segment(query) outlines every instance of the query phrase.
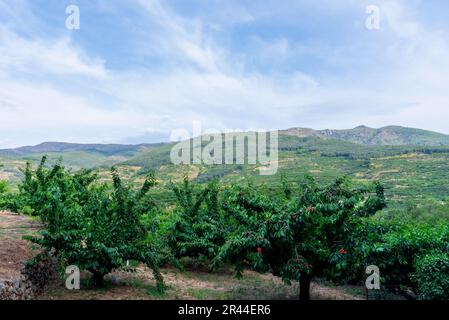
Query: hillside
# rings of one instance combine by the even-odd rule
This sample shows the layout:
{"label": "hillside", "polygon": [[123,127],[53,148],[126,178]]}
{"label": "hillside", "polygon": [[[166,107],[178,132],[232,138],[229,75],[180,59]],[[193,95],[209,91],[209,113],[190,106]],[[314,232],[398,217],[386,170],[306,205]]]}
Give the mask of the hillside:
{"label": "hillside", "polygon": [[[218,178],[225,184],[234,184],[249,178],[258,183],[264,183],[272,187],[280,185],[280,176],[285,175],[290,181],[298,181],[305,174],[311,174],[321,181],[326,182],[338,176],[347,175],[361,182],[379,180],[386,184],[388,200],[395,202],[403,202],[410,199],[420,201],[430,197],[441,201],[447,198],[449,191],[447,183],[448,176],[449,148],[444,146],[444,139],[448,136],[422,130],[397,127],[389,127],[378,129],[363,127],[347,130],[332,130],[324,131],[297,128],[282,131],[279,137],[279,172],[273,176],[259,176],[258,165],[190,165],[174,166],[170,160],[171,144],[133,145],[90,145],[55,143],[45,143],[38,146],[14,149],[11,155],[0,154],[0,180],[6,180],[16,185],[22,176],[20,169],[30,160],[35,166],[44,154],[48,155],[50,165],[62,157],[65,165],[76,170],[82,168],[97,168],[104,179],[109,178],[109,168],[113,165],[117,166],[124,178],[129,181],[140,181],[149,169],[156,170],[158,179],[161,183],[161,193],[157,197],[162,201],[167,195],[162,193],[163,186],[170,181],[180,179],[185,175],[195,182],[204,183]],[[428,143],[436,146],[420,145],[425,141],[440,141]],[[404,145],[394,145],[399,141],[403,141]],[[382,145],[389,141],[391,145]],[[391,130],[397,134],[390,134]]]}
{"label": "hillside", "polygon": [[270,187],[275,187],[281,185],[281,176],[285,176],[289,181],[298,182],[306,174],[310,174],[320,181],[326,183],[341,175],[347,175],[362,183],[375,180],[379,180],[385,184],[387,196],[390,203],[403,203],[408,200],[421,201],[431,198],[443,201],[449,196],[449,187],[446,182],[449,177],[447,166],[449,162],[449,147],[437,146],[433,147],[408,145],[402,146],[364,145],[328,137],[312,136],[302,137],[280,134],[279,139],[279,167],[278,174],[270,176],[260,176],[257,165],[244,164],[220,165],[190,165],[176,166],[170,163],[170,145],[146,150],[118,165],[128,180],[139,180],[148,169],[155,169],[162,188],[168,181],[181,179],[185,175],[195,182],[205,183],[218,178],[225,185],[230,185],[244,181],[248,178],[258,184],[265,184]]}
{"label": "hillside", "polygon": [[6,149],[0,150],[0,154],[14,156],[24,156],[33,154],[46,153],[76,152],[82,151],[91,152],[97,152],[106,155],[110,155],[134,152],[147,148],[156,147],[162,145],[162,143],[152,144],[140,144],[136,145],[118,144],[81,144],[75,143],[53,142],[46,142],[33,146],[26,146],[13,149]]}
{"label": "hillside", "polygon": [[6,180],[16,183],[20,178],[21,174],[20,169],[25,167],[26,162],[31,162],[33,165],[39,163],[43,156],[47,156],[49,166],[57,161],[62,159],[65,165],[76,170],[84,168],[93,169],[91,168],[109,167],[115,164],[120,163],[132,158],[138,154],[154,148],[157,149],[164,145],[163,143],[130,145],[118,144],[85,144],[54,142],[46,142],[35,146],[28,146],[12,149],[6,149],[0,150],[0,180]]}
{"label": "hillside", "polygon": [[[421,146],[449,146],[449,135],[439,133],[425,130],[398,126],[388,126],[377,129],[364,126],[359,126],[352,129],[335,130],[335,129],[316,130],[308,128],[292,128],[280,131],[281,135],[300,137],[317,137],[325,139],[330,138],[366,145],[381,145],[404,146],[410,145]],[[33,146],[27,146],[11,149],[0,149],[0,156],[20,157],[48,153],[87,152],[96,152],[107,156],[116,155],[133,155],[138,152],[160,147],[166,150],[169,144],[165,143],[141,144],[88,144],[57,142],[46,142]]]}
{"label": "hillside", "polygon": [[281,131],[283,134],[301,137],[310,137],[312,136],[325,138],[328,137],[360,144],[373,145],[405,145],[428,146],[440,146],[449,145],[449,135],[439,133],[425,130],[398,126],[388,126],[377,129],[364,126],[359,126],[352,129],[334,130],[330,129],[322,130],[317,130],[305,128],[293,128]]}

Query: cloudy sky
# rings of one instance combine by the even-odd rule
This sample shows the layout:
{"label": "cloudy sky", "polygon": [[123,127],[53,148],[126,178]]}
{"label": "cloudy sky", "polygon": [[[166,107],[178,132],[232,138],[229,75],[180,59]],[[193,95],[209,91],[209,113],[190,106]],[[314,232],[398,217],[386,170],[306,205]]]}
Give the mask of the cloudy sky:
{"label": "cloudy sky", "polygon": [[[34,144],[45,141],[138,143],[166,140],[173,129],[191,129],[193,121],[201,121],[203,128],[262,129],[286,128],[296,126],[317,128],[349,128],[362,124],[377,127],[393,124],[416,127],[449,133],[449,22],[447,18],[449,2],[444,0],[267,0],[261,1],[241,0],[0,0],[0,148]],[[80,8],[80,30],[66,29],[66,7],[73,4]],[[366,26],[368,5],[376,5],[380,10],[380,29],[369,30]]]}

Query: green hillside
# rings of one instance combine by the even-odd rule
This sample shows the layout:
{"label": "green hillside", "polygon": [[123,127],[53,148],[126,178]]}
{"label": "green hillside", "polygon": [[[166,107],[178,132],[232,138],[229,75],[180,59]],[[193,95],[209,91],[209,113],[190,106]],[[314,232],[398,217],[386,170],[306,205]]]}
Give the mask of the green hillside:
{"label": "green hillside", "polygon": [[[61,152],[36,152],[43,149],[42,144],[25,155],[0,155],[0,179],[16,183],[21,177],[20,168],[24,167],[27,160],[37,165],[44,153],[48,155],[50,165],[62,157],[65,164],[75,170],[82,168],[97,168],[104,179],[108,179],[109,166],[117,165],[126,180],[133,182],[141,181],[145,173],[151,169],[156,171],[162,189],[169,181],[182,179],[186,174],[193,182],[204,183],[219,178],[225,186],[251,179],[254,183],[265,184],[269,187],[280,186],[282,175],[292,182],[298,181],[305,174],[309,174],[324,182],[329,181],[340,175],[347,175],[360,182],[379,180],[385,184],[387,196],[390,203],[400,204],[409,201],[422,201],[431,198],[442,202],[449,197],[448,177],[449,147],[438,145],[435,141],[443,142],[445,135],[435,134],[427,131],[400,127],[388,127],[380,129],[371,129],[366,127],[359,127],[351,130],[336,130],[328,134],[310,129],[290,129],[279,135],[279,169],[277,174],[272,176],[261,176],[257,165],[242,164],[222,165],[173,165],[170,160],[170,154],[173,144],[128,146],[112,145],[105,146],[99,145],[58,145],[66,148]],[[375,137],[377,130],[384,132],[396,131],[396,137],[407,136],[400,141],[415,142],[402,145],[381,145],[387,141],[392,141],[394,135],[386,135],[382,141]],[[420,145],[419,141],[428,141],[436,146]],[[53,150],[55,146],[51,143],[49,148]],[[161,199],[167,195],[160,195]]]}
{"label": "green hillside", "polygon": [[81,144],[75,143],[53,142],[45,142],[34,146],[26,146],[13,149],[6,149],[0,150],[0,155],[19,156],[25,156],[33,154],[50,153],[84,152],[96,152],[105,155],[131,155],[141,150],[148,148],[157,147],[164,143],[131,145],[123,144]]}
{"label": "green hillside", "polygon": [[281,185],[281,175],[293,182],[299,181],[304,174],[311,174],[320,181],[327,182],[341,175],[348,175],[361,183],[375,180],[379,180],[385,183],[387,196],[391,203],[404,203],[409,200],[418,201],[430,198],[442,201],[449,197],[449,186],[446,182],[449,177],[448,165],[449,161],[449,147],[362,145],[332,138],[310,137],[300,137],[285,135],[280,135],[279,144],[279,170],[277,174],[272,176],[260,176],[257,165],[193,165],[175,166],[171,164],[169,158],[171,146],[167,145],[139,153],[134,157],[120,164],[121,168],[134,167],[134,173],[128,175],[128,179],[135,180],[149,169],[155,169],[158,173],[158,177],[163,185],[169,181],[180,179],[185,175],[195,182],[203,183],[219,178],[226,186],[249,179],[258,184],[264,183],[269,187],[275,187]]}
{"label": "green hillside", "polygon": [[388,126],[377,129],[371,128],[364,126],[359,126],[353,129],[335,130],[317,130],[301,128],[293,128],[282,131],[284,134],[302,137],[314,136],[323,138],[328,137],[334,138],[359,144],[374,145],[405,145],[428,146],[442,146],[449,145],[449,135],[439,133],[425,130],[398,126]]}
{"label": "green hillside", "polygon": [[61,159],[65,165],[75,171],[81,169],[108,168],[113,165],[130,159],[140,152],[152,148],[139,148],[134,151],[119,149],[115,153],[110,151],[106,152],[101,152],[96,150],[86,151],[77,150],[73,151],[72,150],[57,152],[49,151],[37,152],[33,152],[22,155],[11,153],[0,153],[0,180],[5,180],[10,182],[14,185],[19,181],[22,176],[21,170],[25,167],[27,162],[36,165],[40,162],[43,156],[47,156],[47,166],[51,166]]}

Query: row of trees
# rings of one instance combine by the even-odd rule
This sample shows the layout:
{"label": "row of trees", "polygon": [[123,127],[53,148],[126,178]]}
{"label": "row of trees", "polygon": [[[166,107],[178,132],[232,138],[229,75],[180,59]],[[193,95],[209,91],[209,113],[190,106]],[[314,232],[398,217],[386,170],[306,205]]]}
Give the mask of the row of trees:
{"label": "row of trees", "polygon": [[[448,257],[444,250],[449,248],[449,229],[442,227],[438,245],[432,242],[415,252],[405,249],[400,252],[392,239],[404,234],[402,229],[375,223],[370,217],[385,207],[384,189],[379,183],[357,188],[347,178],[340,178],[326,186],[320,186],[311,176],[295,187],[284,179],[281,190],[270,190],[265,187],[256,187],[250,183],[222,188],[216,181],[206,185],[192,184],[186,178],[182,183],[169,185],[176,198],[176,206],[159,207],[147,192],[157,184],[154,173],[150,172],[140,189],[127,187],[122,182],[116,169],[112,168],[112,185],[98,182],[95,172],[85,170],[73,174],[59,163],[51,168],[46,168],[44,158],[36,170],[27,165],[19,194],[0,197],[0,205],[40,216],[46,227],[41,237],[32,239],[64,265],[74,264],[92,273],[96,284],[101,285],[106,274],[124,265],[128,259],[146,263],[153,271],[160,290],[164,288],[159,268],[168,262],[179,266],[178,260],[187,257],[206,262],[211,271],[223,264],[235,265],[237,277],[247,268],[280,276],[286,283],[300,281],[300,299],[309,299],[310,283],[315,276],[338,282],[362,281],[366,265],[377,264],[385,274],[383,279],[390,283],[414,283],[421,288],[430,288],[429,281],[440,290],[424,290],[423,298],[448,298],[442,292],[447,289]],[[427,271],[437,265],[441,278],[428,279]],[[419,249],[420,237],[414,236],[414,249]],[[432,247],[432,257],[426,256],[426,248]]]}

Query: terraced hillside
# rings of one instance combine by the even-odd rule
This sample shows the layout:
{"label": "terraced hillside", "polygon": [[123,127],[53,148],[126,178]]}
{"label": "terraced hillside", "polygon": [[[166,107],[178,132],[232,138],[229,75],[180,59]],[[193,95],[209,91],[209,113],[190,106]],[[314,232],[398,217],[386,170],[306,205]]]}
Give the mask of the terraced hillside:
{"label": "terraced hillside", "polygon": [[338,176],[347,175],[362,183],[374,180],[379,180],[385,184],[387,197],[390,202],[403,202],[409,200],[424,200],[430,198],[440,201],[446,200],[449,194],[449,186],[446,182],[449,177],[449,147],[440,146],[436,147],[416,146],[386,146],[357,144],[332,138],[310,137],[299,137],[284,135],[280,135],[279,169],[278,174],[270,176],[260,176],[257,165],[195,165],[175,166],[170,163],[169,154],[170,148],[164,147],[146,151],[119,165],[122,169],[133,168],[133,173],[128,176],[129,180],[139,179],[148,169],[155,169],[163,187],[170,180],[181,179],[184,175],[188,175],[190,179],[199,183],[203,183],[219,178],[223,184],[232,184],[250,179],[256,183],[264,183],[271,187],[275,187],[281,185],[281,176],[285,176],[290,182],[297,182],[306,174],[312,175],[322,182],[328,182]]}
{"label": "terraced hillside", "polygon": [[[136,146],[104,145],[48,144],[0,152],[0,180],[6,180],[16,185],[21,177],[20,168],[24,167],[27,161],[37,164],[43,155],[47,153],[50,165],[62,157],[64,164],[76,170],[83,168],[96,168],[104,179],[109,179],[109,166],[116,165],[126,181],[141,182],[147,170],[156,170],[160,185],[158,197],[162,201],[170,200],[170,195],[163,190],[169,181],[182,179],[186,174],[194,182],[203,183],[219,178],[224,185],[251,179],[256,183],[264,183],[270,187],[279,186],[282,175],[292,182],[296,182],[305,174],[313,175],[320,181],[325,182],[342,175],[348,175],[361,183],[378,179],[385,184],[387,196],[390,203],[403,203],[408,200],[419,201],[429,199],[437,201],[445,201],[449,194],[449,187],[447,183],[449,176],[449,146],[445,146],[448,136],[423,130],[399,127],[389,127],[374,129],[361,126],[351,130],[335,130],[291,129],[281,132],[279,143],[279,173],[272,176],[260,176],[257,165],[173,165],[170,160],[171,144],[140,145]],[[394,145],[383,145],[388,142]]]}

